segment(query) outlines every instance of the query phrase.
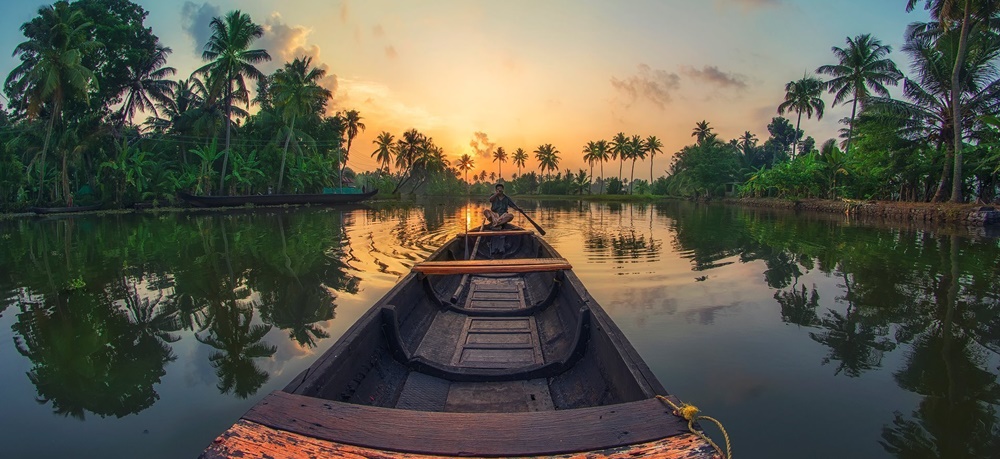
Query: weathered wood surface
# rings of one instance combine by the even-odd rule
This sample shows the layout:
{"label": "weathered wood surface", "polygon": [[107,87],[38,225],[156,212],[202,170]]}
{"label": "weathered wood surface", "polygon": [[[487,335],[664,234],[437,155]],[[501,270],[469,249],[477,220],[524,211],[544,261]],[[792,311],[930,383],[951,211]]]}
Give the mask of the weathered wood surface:
{"label": "weathered wood surface", "polygon": [[486,260],[466,260],[431,262],[421,262],[413,266],[412,270],[419,273],[444,275],[451,274],[477,274],[500,273],[521,273],[568,270],[573,268],[565,258],[523,258],[521,259]]}
{"label": "weathered wood surface", "polygon": [[687,432],[687,422],[673,415],[668,407],[658,400],[650,399],[620,404],[567,410],[512,413],[472,413],[418,412],[343,403],[275,391],[245,414],[242,418],[274,428],[334,442],[395,451],[434,455],[458,455],[508,456],[552,454],[605,449],[659,440]]}
{"label": "weathered wood surface", "polygon": [[[350,459],[376,458],[427,459],[442,459],[447,456],[426,455],[380,450],[323,440],[272,428],[248,420],[241,420],[217,438],[200,456],[204,459],[217,459],[237,457],[245,459],[312,459],[322,457],[332,457]],[[631,459],[639,457],[655,459],[711,459],[715,453],[709,445],[695,435],[687,433],[665,439],[601,450],[546,456],[519,456],[524,457],[544,457],[552,459]]]}
{"label": "weathered wood surface", "polygon": [[529,235],[534,233],[529,230],[497,230],[493,231],[491,230],[489,231],[472,231],[463,234],[470,236],[504,236],[525,235]]}

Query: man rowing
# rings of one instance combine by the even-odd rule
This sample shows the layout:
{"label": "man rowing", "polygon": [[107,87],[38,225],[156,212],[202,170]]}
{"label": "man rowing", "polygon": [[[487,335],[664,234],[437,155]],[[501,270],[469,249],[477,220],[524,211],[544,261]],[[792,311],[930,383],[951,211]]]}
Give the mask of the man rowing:
{"label": "man rowing", "polygon": [[504,186],[501,182],[495,185],[495,193],[488,198],[492,206],[488,209],[484,209],[484,215],[489,221],[491,225],[491,229],[499,229],[503,225],[512,221],[513,215],[508,210],[509,206],[516,209],[516,206],[504,192]]}

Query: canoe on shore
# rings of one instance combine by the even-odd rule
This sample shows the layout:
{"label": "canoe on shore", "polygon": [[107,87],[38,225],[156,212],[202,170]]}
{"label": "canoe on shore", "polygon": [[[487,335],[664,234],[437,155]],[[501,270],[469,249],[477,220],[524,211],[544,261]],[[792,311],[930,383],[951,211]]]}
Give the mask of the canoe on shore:
{"label": "canoe on shore", "polygon": [[378,191],[375,190],[363,193],[300,194],[250,195],[222,196],[206,196],[194,195],[184,192],[178,192],[179,197],[194,207],[237,207],[249,204],[263,206],[290,205],[304,205],[308,204],[321,205],[347,204],[361,202],[374,196]]}
{"label": "canoe on shore", "polygon": [[101,209],[102,204],[95,204],[97,205],[65,207],[29,207],[27,210],[39,215],[49,215],[73,213],[96,211]]}
{"label": "canoe on shore", "polygon": [[265,397],[202,453],[202,458],[408,457],[413,459],[448,456],[503,457],[515,456],[606,457],[711,458],[716,453],[709,444],[688,430],[687,422],[656,396],[668,394],[613,321],[585,289],[567,261],[535,233],[509,226],[503,231],[460,234],[419,264],[359,319],[327,352],[283,389]]}

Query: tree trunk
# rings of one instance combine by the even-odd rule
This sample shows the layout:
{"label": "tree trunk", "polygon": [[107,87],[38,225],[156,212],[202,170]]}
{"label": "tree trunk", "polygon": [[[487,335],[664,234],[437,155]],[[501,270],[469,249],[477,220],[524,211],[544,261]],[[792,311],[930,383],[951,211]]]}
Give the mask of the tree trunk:
{"label": "tree trunk", "polygon": [[45,169],[47,152],[49,145],[56,118],[58,115],[60,107],[58,103],[56,103],[50,116],[49,124],[43,145],[43,149],[41,153],[41,162],[39,176],[39,187],[38,196],[35,203],[40,203],[42,199],[45,181]]}
{"label": "tree trunk", "polygon": [[951,202],[958,203],[964,202],[963,195],[963,185],[962,168],[963,164],[962,143],[963,139],[962,130],[962,117],[960,76],[968,51],[968,38],[970,31],[971,0],[965,0],[964,12],[958,53],[952,75],[952,96],[954,140],[954,173],[952,181],[952,191]]}
{"label": "tree trunk", "polygon": [[950,169],[953,155],[950,149],[946,147],[946,154],[943,167],[942,172],[937,189],[931,200],[933,202],[942,202],[946,200],[946,193]]}
{"label": "tree trunk", "polygon": [[798,153],[797,146],[799,137],[801,136],[800,132],[801,116],[801,111],[802,110],[798,111],[798,116],[793,144],[792,158],[796,157]]}
{"label": "tree trunk", "polygon": [[342,189],[344,185],[343,177],[346,166],[346,158],[348,158],[351,145],[352,144],[353,136],[348,136],[348,143],[346,153],[347,154],[340,157],[344,159],[340,161],[340,188]]}
{"label": "tree trunk", "polygon": [[604,195],[605,176],[604,177],[603,166],[603,161],[601,161],[601,189],[600,194]]}
{"label": "tree trunk", "polygon": [[226,144],[224,156],[224,160],[220,180],[219,193],[225,194],[224,184],[230,151],[231,123],[231,108],[232,104],[231,95],[232,88],[231,87],[231,78],[227,81],[226,96]]}
{"label": "tree trunk", "polygon": [[589,179],[588,194],[592,194],[593,171],[593,165],[591,161],[590,166],[590,174]]}
{"label": "tree trunk", "polygon": [[633,156],[633,161],[631,171],[630,183],[629,190],[629,194],[631,195],[633,194],[634,176],[635,159]]}
{"label": "tree trunk", "polygon": [[652,188],[653,182],[653,160],[655,155],[656,154],[651,152],[650,157],[650,183],[649,181],[650,189],[650,193]]}
{"label": "tree trunk", "polygon": [[849,133],[847,141],[845,154],[849,154],[853,135],[853,130],[856,114],[856,110],[858,102],[857,98],[857,94],[855,94],[855,99],[853,103],[852,109],[852,113],[849,125]]}
{"label": "tree trunk", "polygon": [[275,191],[276,194],[280,194],[283,182],[283,178],[286,161],[287,153],[290,141],[294,131],[294,127],[296,120],[297,115],[293,115],[292,121],[291,121],[288,135],[284,144],[284,148],[281,162],[279,172],[279,178],[277,188]]}

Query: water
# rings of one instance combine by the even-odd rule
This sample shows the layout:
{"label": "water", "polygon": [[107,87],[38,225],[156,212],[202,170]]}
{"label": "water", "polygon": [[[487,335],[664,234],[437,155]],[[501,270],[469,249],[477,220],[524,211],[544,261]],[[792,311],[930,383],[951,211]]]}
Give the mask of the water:
{"label": "water", "polygon": [[[1000,242],[964,231],[875,228],[831,217],[806,217],[682,203],[636,204],[525,201],[521,203],[548,232],[547,240],[569,260],[588,289],[616,321],[669,391],[725,422],[740,457],[968,458],[995,457],[999,449],[1000,357]],[[481,220],[461,202],[429,202],[406,207],[373,203],[374,208],[104,216],[0,222],[0,433],[5,457],[193,457],[265,394],[281,388],[323,352],[412,266],[452,236]]]}

